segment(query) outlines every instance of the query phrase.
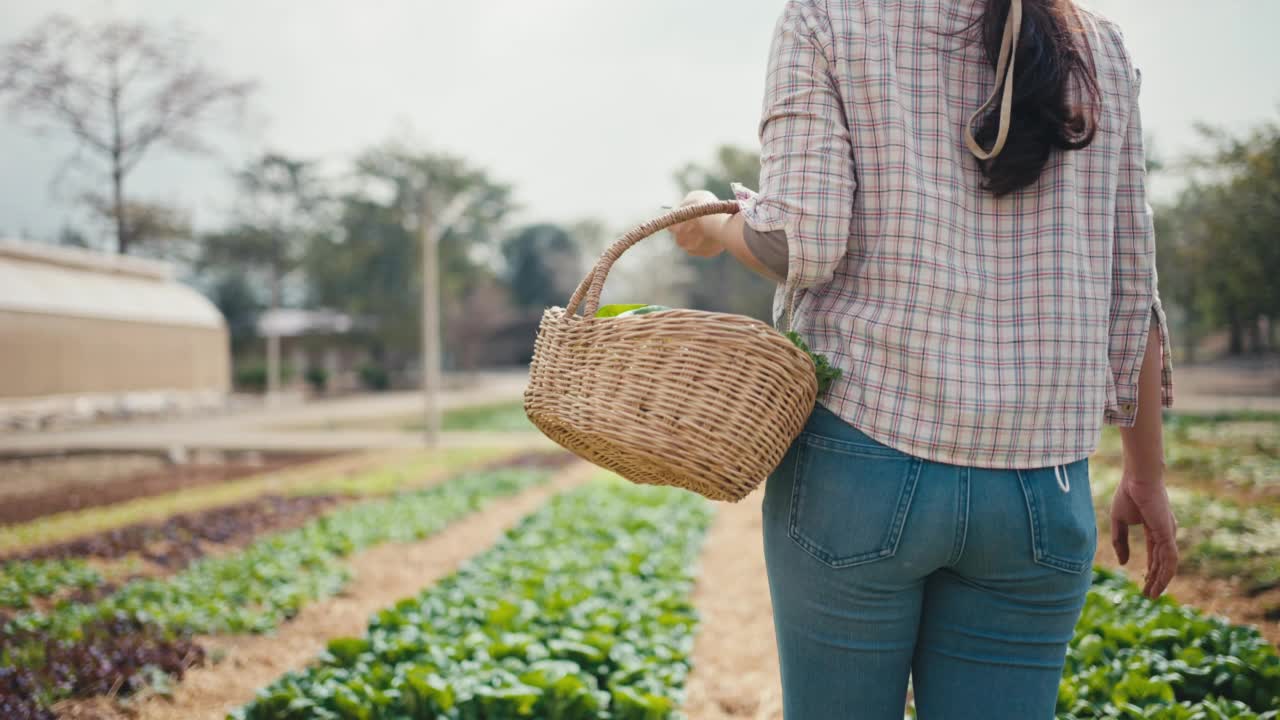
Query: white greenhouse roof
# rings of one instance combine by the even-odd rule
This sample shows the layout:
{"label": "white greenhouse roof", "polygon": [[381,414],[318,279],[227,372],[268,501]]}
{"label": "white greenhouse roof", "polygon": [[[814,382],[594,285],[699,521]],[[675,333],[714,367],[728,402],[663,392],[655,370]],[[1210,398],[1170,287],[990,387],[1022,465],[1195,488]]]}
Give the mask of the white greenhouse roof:
{"label": "white greenhouse roof", "polygon": [[260,314],[257,324],[258,333],[263,336],[294,337],[325,334],[340,335],[368,326],[368,322],[362,322],[348,315],[329,309],[313,310],[289,308],[268,309]]}
{"label": "white greenhouse roof", "polygon": [[0,310],[76,317],[99,318],[184,326],[221,327],[224,321],[218,309],[199,292],[172,279],[172,270],[167,264],[137,258],[108,255],[85,250],[0,240]]}

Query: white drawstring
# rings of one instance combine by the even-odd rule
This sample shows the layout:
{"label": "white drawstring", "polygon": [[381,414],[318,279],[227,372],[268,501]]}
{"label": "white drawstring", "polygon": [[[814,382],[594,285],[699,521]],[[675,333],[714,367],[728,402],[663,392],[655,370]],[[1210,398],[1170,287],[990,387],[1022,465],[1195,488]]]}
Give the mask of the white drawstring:
{"label": "white drawstring", "polygon": [[1055,478],[1060,489],[1065,493],[1070,493],[1070,482],[1068,472],[1064,466],[1054,466]]}

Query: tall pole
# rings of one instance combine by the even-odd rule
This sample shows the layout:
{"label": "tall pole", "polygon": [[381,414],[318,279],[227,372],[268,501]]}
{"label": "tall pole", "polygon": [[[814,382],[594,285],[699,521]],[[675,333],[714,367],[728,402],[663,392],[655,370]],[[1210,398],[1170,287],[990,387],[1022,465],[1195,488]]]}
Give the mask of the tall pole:
{"label": "tall pole", "polygon": [[431,216],[429,189],[424,189],[421,202],[422,214],[420,228],[422,244],[423,279],[422,314],[422,378],[424,401],[425,439],[427,446],[432,447],[438,445],[441,426],[439,395],[441,381],[438,253],[438,230]]}
{"label": "tall pole", "polygon": [[280,338],[273,329],[267,337],[267,404],[273,407],[279,405],[280,395]]}
{"label": "tall pole", "polygon": [[[273,407],[279,404],[281,384],[280,345],[279,328],[274,325],[267,327],[267,404]],[[271,282],[271,310],[278,314],[281,303],[281,286],[280,273],[273,268]]]}

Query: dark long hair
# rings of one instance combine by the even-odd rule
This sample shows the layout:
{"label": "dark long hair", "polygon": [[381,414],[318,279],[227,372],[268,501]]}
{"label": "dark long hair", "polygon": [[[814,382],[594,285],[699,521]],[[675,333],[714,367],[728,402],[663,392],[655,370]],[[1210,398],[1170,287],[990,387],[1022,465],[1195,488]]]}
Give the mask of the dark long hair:
{"label": "dark long hair", "polygon": [[[1017,44],[1012,119],[1006,145],[998,157],[981,163],[987,189],[1000,197],[1036,183],[1055,149],[1066,151],[1086,148],[1096,136],[1100,110],[1100,94],[1097,76],[1081,16],[1071,0],[1023,0],[1022,28]],[[997,62],[1011,0],[986,0],[986,8],[977,22],[985,52],[994,68]],[[998,133],[999,111],[997,106],[980,119],[974,134],[983,147],[990,147]]]}

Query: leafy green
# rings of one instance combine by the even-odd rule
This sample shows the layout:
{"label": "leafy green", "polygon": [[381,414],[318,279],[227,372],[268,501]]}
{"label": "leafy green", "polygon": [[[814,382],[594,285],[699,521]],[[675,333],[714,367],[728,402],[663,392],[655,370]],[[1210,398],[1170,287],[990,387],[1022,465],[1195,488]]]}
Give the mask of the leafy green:
{"label": "leafy green", "polygon": [[31,561],[12,561],[0,566],[0,608],[24,609],[30,607],[30,599],[34,597],[48,598],[65,589],[89,588],[103,582],[101,575],[79,559],[56,559]]}
{"label": "leafy green", "polygon": [[842,376],[842,372],[839,368],[832,366],[824,355],[812,352],[802,338],[794,330],[786,333],[786,335],[796,347],[805,352],[811,357],[815,367],[817,378],[819,395],[825,393],[833,383]]}
{"label": "leafy green", "polygon": [[627,317],[652,313],[673,309],[666,306],[647,304],[614,304],[602,306],[596,313],[595,317],[600,318]]}
{"label": "leafy green", "polygon": [[1095,569],[1094,581],[1068,652],[1057,708],[1058,720],[1081,720],[1097,718],[1159,718],[1163,720],[1207,720],[1213,718],[1249,718],[1264,720],[1278,717],[1274,709],[1280,706],[1280,657],[1255,629],[1230,624],[1165,598],[1153,601],[1142,596],[1135,585],[1117,574]]}
{"label": "leafy green", "polygon": [[315,667],[283,677],[234,716],[246,720],[309,718],[438,718],[444,720],[507,718],[657,720],[673,717],[688,670],[696,618],[689,596],[693,585],[692,566],[710,517],[711,505],[697,496],[666,488],[640,487],[610,482],[593,485],[556,498],[509,533],[503,541],[439,584],[374,616],[365,639],[334,641]]}
{"label": "leafy green", "polygon": [[595,314],[595,318],[609,318],[618,316],[624,313],[646,307],[642,302],[641,304],[615,304],[605,305],[599,308]]}
{"label": "leafy green", "polygon": [[619,316],[622,317],[642,315],[670,310],[673,309],[667,306],[655,305],[646,305],[641,307],[628,310]]}

